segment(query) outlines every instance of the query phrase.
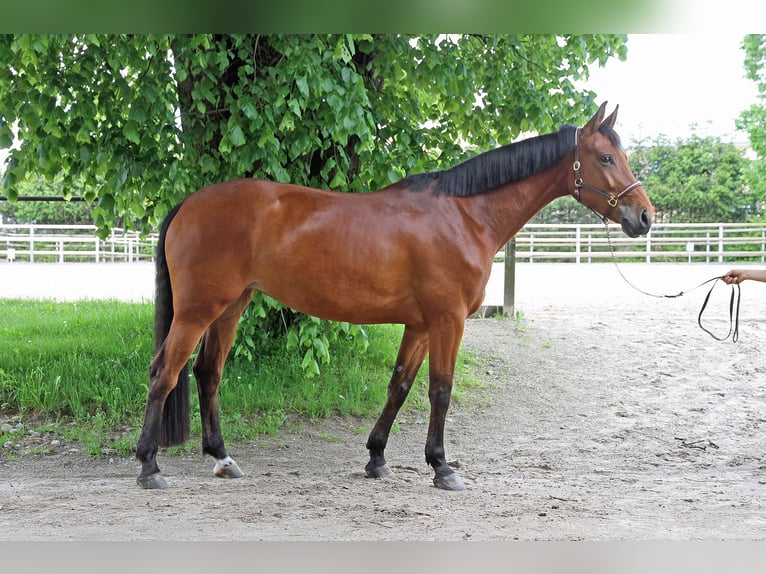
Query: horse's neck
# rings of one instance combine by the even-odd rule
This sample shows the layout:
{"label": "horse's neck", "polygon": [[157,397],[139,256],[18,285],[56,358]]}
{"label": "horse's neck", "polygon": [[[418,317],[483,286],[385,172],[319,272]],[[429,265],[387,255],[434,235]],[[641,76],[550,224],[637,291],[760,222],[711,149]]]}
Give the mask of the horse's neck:
{"label": "horse's neck", "polygon": [[569,193],[574,176],[567,166],[571,166],[571,161],[564,159],[550,168],[519,181],[508,184],[495,191],[475,196],[476,202],[473,215],[491,237],[498,249],[510,240],[535,214],[552,201]]}

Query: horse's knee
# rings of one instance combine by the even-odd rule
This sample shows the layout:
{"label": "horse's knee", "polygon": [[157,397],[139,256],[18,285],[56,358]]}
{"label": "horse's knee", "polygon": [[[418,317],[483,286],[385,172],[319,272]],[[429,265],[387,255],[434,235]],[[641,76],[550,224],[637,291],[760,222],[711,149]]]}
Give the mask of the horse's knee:
{"label": "horse's knee", "polygon": [[440,385],[438,386],[433,386],[429,391],[429,400],[433,408],[446,408],[449,406],[451,397],[451,386]]}

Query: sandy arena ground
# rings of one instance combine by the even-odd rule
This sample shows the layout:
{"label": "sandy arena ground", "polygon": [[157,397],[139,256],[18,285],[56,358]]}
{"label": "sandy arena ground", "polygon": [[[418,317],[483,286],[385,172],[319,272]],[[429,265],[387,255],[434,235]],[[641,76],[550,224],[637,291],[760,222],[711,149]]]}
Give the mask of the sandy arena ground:
{"label": "sandy arena ground", "polygon": [[[743,284],[739,343],[717,342],[697,327],[697,314],[707,289],[697,289],[678,299],[652,298],[630,289],[610,263],[597,264],[519,264],[517,274],[517,319],[474,319],[468,322],[463,345],[477,357],[477,374],[490,384],[486,398],[469,404],[453,404],[446,430],[447,452],[469,487],[460,493],[435,490],[422,455],[426,430],[422,413],[403,413],[386,455],[397,477],[386,481],[364,479],[366,435],[356,432],[374,421],[337,419],[250,443],[229,445],[230,452],[247,475],[241,480],[225,481],[212,477],[213,462],[198,453],[177,457],[161,454],[159,462],[171,487],[164,491],[142,491],[133,483],[140,467],[134,459],[92,458],[68,452],[0,460],[0,540],[398,540],[763,540],[766,526],[766,284]],[[152,297],[151,265],[0,265],[0,297],[41,296],[139,299]],[[717,265],[634,265],[622,266],[626,276],[646,290],[673,293],[688,289],[730,268]],[[719,283],[705,318],[718,334],[727,331],[729,287]]]}

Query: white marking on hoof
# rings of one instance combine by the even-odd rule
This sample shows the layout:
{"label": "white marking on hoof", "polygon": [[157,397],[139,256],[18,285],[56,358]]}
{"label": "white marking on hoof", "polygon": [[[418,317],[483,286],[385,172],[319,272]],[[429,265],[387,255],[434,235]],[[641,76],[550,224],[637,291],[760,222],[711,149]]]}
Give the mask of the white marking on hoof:
{"label": "white marking on hoof", "polygon": [[216,459],[216,463],[214,469],[214,474],[221,478],[239,478],[243,476],[242,472],[235,461],[230,457],[228,456],[223,459]]}

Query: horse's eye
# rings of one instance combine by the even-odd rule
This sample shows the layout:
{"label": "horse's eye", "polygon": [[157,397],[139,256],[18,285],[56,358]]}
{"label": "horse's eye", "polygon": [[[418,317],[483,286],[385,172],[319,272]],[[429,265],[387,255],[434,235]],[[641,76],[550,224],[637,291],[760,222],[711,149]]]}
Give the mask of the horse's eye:
{"label": "horse's eye", "polygon": [[601,162],[605,165],[615,164],[614,163],[613,156],[609,154],[606,154],[601,157]]}

